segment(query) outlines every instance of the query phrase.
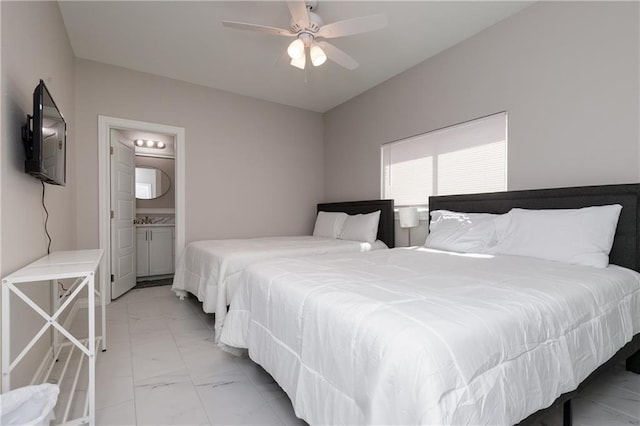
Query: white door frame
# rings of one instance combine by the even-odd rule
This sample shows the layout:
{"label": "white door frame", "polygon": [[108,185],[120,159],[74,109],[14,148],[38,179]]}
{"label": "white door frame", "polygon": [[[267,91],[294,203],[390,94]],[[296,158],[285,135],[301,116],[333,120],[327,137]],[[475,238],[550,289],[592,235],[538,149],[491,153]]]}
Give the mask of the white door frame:
{"label": "white door frame", "polygon": [[111,248],[110,223],[110,187],[111,183],[110,168],[110,129],[142,131],[165,134],[174,136],[175,144],[175,253],[176,263],[185,246],[185,128],[99,115],[98,119],[99,201],[99,245],[105,254],[102,258],[100,268],[100,280],[105,283],[107,304],[111,302],[110,259]]}

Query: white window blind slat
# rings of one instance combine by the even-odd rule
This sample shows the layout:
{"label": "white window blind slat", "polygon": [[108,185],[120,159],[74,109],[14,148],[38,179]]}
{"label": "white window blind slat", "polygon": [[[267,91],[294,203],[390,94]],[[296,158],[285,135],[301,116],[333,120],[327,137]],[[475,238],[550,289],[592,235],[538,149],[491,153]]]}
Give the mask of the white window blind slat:
{"label": "white window blind slat", "polygon": [[507,113],[500,113],[490,116],[383,145],[382,150],[382,198],[393,198],[397,206],[426,205],[429,196],[501,191],[506,189]]}

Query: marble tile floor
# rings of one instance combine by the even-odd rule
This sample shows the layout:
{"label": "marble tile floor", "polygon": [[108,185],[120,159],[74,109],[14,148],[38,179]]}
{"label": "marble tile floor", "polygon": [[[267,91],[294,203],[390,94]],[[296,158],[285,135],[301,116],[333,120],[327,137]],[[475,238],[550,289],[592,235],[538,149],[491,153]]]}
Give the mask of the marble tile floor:
{"label": "marble tile floor", "polygon": [[[107,309],[108,351],[98,355],[96,366],[96,425],[225,425],[230,424],[261,425],[306,425],[295,414],[287,396],[264,370],[246,357],[235,357],[220,350],[212,341],[213,316],[204,314],[199,303],[193,297],[181,302],[170,290],[169,285],[133,290],[110,304]],[[574,426],[588,426],[640,425],[640,376],[625,371],[620,367],[585,390],[574,402]],[[61,420],[70,383],[61,386],[59,403],[56,408],[57,418]],[[561,411],[543,418],[536,426],[553,426],[562,424]],[[73,334],[87,333],[82,310],[71,327]],[[83,401],[71,405],[71,414],[80,412],[84,405]],[[86,372],[83,368],[80,383],[86,383]]]}

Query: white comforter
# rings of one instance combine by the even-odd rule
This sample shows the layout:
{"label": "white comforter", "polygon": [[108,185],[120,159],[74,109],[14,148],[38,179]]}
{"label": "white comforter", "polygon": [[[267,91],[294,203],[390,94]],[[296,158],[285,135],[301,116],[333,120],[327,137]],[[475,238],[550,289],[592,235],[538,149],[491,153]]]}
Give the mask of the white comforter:
{"label": "white comforter", "polygon": [[475,257],[418,249],[397,249],[343,256],[275,260],[248,268],[232,304],[219,343],[224,348],[248,348],[250,357],[271,374],[291,398],[297,415],[312,424],[428,424],[432,425],[483,424],[515,424],[540,409],[548,407],[561,393],[573,390],[589,374],[640,331],[640,274],[617,266],[600,269],[515,256]]}
{"label": "white comforter", "polygon": [[276,237],[244,239],[210,240],[198,241],[188,244],[178,262],[174,278],[172,289],[186,291],[195,295],[202,304],[204,312],[216,314],[215,322],[216,338],[217,339],[226,315],[227,307],[234,293],[240,272],[248,266],[264,260],[282,257],[310,256],[333,253],[359,252],[388,247],[381,241],[370,243],[309,236],[294,236],[292,237]]}

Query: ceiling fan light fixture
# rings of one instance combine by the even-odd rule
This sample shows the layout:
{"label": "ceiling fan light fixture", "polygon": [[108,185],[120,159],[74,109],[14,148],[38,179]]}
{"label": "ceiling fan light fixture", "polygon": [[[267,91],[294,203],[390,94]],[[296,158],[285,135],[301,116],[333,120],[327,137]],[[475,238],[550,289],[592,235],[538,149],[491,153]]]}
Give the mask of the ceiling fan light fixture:
{"label": "ceiling fan light fixture", "polygon": [[304,57],[304,52],[305,46],[303,41],[299,38],[298,38],[292,42],[289,46],[287,50],[288,55],[289,55],[292,60],[297,60]]}
{"label": "ceiling fan light fixture", "polygon": [[326,62],[327,58],[326,54],[325,53],[320,46],[316,45],[315,45],[311,47],[310,52],[311,61],[314,66],[319,66]]}
{"label": "ceiling fan light fixture", "polygon": [[306,62],[306,58],[304,54],[304,52],[302,56],[303,57],[296,59],[292,59],[290,63],[293,66],[302,70],[306,69],[305,68]]}
{"label": "ceiling fan light fixture", "polygon": [[290,15],[289,28],[285,29],[245,22],[223,21],[223,25],[227,27],[294,38],[287,48],[288,55],[291,59],[291,65],[301,69],[305,69],[307,53],[313,66],[320,66],[329,58],[337,64],[349,70],[355,70],[359,65],[351,56],[324,40],[364,33],[384,28],[389,23],[384,15],[371,15],[337,21],[325,25],[321,17],[315,13],[319,0],[286,0]]}

